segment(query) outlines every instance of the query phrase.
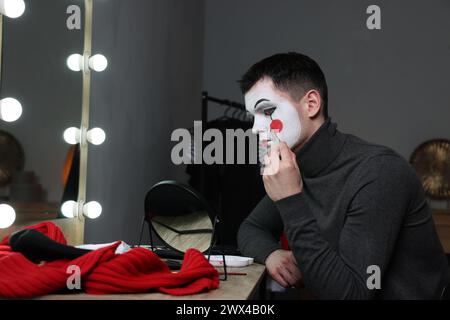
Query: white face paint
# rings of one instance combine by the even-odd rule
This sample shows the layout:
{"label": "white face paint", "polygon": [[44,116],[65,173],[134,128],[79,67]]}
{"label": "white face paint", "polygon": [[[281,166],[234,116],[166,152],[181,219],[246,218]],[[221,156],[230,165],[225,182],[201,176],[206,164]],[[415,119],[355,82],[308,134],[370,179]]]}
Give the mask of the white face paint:
{"label": "white face paint", "polygon": [[281,141],[285,141],[290,148],[294,147],[300,139],[301,129],[301,125],[298,112],[289,100],[276,92],[271,80],[266,79],[254,85],[245,95],[245,103],[247,111],[254,115],[254,122],[252,132],[259,135],[260,142],[265,144],[268,139],[268,134],[272,120],[277,119],[281,121],[283,126],[281,131],[277,135]]}

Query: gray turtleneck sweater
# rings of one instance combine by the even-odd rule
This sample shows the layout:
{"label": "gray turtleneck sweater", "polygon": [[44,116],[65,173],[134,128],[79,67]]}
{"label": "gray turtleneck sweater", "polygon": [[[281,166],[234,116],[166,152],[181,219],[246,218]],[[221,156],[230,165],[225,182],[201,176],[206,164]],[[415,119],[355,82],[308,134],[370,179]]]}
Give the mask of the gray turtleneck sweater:
{"label": "gray turtleneck sweater", "polygon": [[[388,148],[368,143],[352,135],[340,133],[328,119],[298,153],[297,158],[304,186],[302,192],[275,202],[265,196],[241,225],[238,235],[238,244],[241,252],[263,263],[269,254],[280,247],[279,241],[281,233],[285,233],[303,276],[305,286],[321,299],[438,299],[444,287],[449,282],[447,260],[437,235],[421,183],[409,164],[400,156]],[[377,272],[372,266],[380,267],[381,289],[373,289]]]}

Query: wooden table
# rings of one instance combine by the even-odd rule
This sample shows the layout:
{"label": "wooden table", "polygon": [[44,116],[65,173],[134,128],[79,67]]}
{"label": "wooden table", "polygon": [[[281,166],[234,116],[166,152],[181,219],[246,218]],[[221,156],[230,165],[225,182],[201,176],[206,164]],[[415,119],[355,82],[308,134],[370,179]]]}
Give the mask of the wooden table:
{"label": "wooden table", "polygon": [[[250,266],[242,268],[227,268],[228,272],[233,272],[246,273],[246,275],[228,275],[228,280],[220,282],[218,289],[199,294],[183,296],[175,296],[159,293],[122,294],[102,295],[91,295],[82,293],[74,294],[69,294],[47,295],[36,299],[43,300],[246,300],[254,298],[263,279],[265,274],[265,267],[260,264],[254,264]],[[218,269],[220,273],[223,270]]]}

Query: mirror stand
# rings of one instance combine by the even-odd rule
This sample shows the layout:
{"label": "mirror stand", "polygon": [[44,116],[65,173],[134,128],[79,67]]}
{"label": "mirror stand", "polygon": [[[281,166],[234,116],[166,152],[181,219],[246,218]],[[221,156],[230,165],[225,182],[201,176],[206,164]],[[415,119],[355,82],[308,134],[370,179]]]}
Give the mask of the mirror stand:
{"label": "mirror stand", "polygon": [[226,281],[227,279],[227,270],[225,254],[225,249],[223,239],[223,232],[220,226],[221,226],[221,221],[220,216],[216,215],[213,226],[213,230],[210,247],[208,251],[208,262],[210,261],[211,253],[212,249],[215,245],[217,242],[217,240],[219,240],[221,248],[221,253],[223,261],[223,267],[224,271],[223,278],[218,278],[222,281]]}

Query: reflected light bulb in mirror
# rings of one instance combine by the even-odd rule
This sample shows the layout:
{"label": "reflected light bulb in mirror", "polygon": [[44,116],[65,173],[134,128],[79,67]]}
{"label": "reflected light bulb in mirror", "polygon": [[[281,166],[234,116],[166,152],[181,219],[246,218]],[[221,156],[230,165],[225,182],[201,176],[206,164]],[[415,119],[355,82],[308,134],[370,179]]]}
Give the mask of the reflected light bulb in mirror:
{"label": "reflected light bulb in mirror", "polygon": [[95,55],[89,58],[89,68],[95,71],[100,72],[104,71],[107,68],[108,64],[107,58],[104,55],[98,54]]}
{"label": "reflected light bulb in mirror", "polygon": [[76,201],[70,200],[65,202],[64,202],[61,207],[61,212],[63,215],[64,216],[68,218],[72,218],[76,216],[77,214],[78,208],[78,204]]}
{"label": "reflected light bulb in mirror", "polygon": [[68,57],[66,62],[69,69],[73,71],[81,71],[83,67],[83,56],[82,56],[79,54],[73,54]]}
{"label": "reflected light bulb in mirror", "polygon": [[1,100],[0,101],[0,119],[1,119],[7,122],[13,122],[20,118],[20,117],[22,113],[22,107],[19,101],[13,98],[5,98]]}
{"label": "reflected light bulb in mirror", "polygon": [[0,13],[10,18],[17,18],[21,16],[24,13],[25,9],[25,2],[22,0],[0,0]]}
{"label": "reflected light bulb in mirror", "polygon": [[96,201],[90,201],[83,206],[83,214],[89,218],[94,219],[100,216],[102,211],[102,206]]}
{"label": "reflected light bulb in mirror", "polygon": [[99,145],[101,144],[105,141],[106,137],[106,135],[103,129],[99,128],[93,128],[87,132],[87,140],[91,143],[95,145]]}
{"label": "reflected light bulb in mirror", "polygon": [[0,229],[2,229],[10,227],[14,222],[16,218],[16,214],[14,209],[9,205],[5,204],[0,204]]}
{"label": "reflected light bulb in mirror", "polygon": [[64,131],[63,136],[64,140],[69,144],[75,145],[76,144],[80,142],[80,129],[75,127],[70,127]]}

